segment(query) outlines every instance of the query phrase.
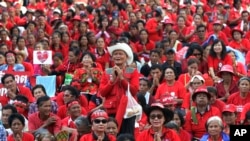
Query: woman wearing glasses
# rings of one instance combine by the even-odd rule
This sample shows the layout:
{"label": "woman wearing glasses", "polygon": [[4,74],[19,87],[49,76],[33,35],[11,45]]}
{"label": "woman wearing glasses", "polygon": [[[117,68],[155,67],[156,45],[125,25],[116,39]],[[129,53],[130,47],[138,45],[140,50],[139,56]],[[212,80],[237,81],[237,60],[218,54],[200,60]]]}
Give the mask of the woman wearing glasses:
{"label": "woman wearing glasses", "polygon": [[174,130],[166,128],[164,125],[166,123],[173,119],[173,112],[165,108],[164,107],[161,103],[154,103],[151,105],[152,106],[148,108],[146,113],[148,117],[148,122],[151,124],[151,128],[140,133],[138,137],[137,136],[137,141],[160,141],[165,140],[180,141],[180,139],[176,132]]}
{"label": "woman wearing glasses", "polygon": [[89,119],[92,127],[92,132],[88,134],[82,136],[80,140],[81,141],[116,141],[116,139],[113,135],[107,134],[106,135],[105,131],[107,127],[108,117],[109,119],[108,114],[103,110],[99,109],[95,111],[88,116]]}

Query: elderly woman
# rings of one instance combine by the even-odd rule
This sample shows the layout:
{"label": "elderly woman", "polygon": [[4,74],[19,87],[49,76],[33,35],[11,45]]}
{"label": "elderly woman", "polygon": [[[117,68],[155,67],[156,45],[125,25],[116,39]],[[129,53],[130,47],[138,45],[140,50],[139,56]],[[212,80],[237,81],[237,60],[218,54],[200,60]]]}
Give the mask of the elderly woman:
{"label": "elderly woman", "polygon": [[24,132],[23,131],[25,124],[25,120],[23,116],[17,113],[15,113],[11,115],[10,116],[8,119],[8,123],[10,126],[13,133],[12,135],[8,136],[7,140],[10,141],[34,141],[34,138],[32,134]]}
{"label": "elderly woman", "polygon": [[5,53],[6,62],[7,63],[0,66],[0,71],[6,71],[10,72],[19,71],[25,71],[25,69],[23,65],[22,64],[18,64],[17,61],[16,57],[16,53],[12,51],[9,51]]}
{"label": "elderly woman", "polygon": [[193,137],[193,140],[199,140],[203,135],[206,131],[205,128],[205,124],[208,119],[212,116],[220,116],[221,114],[221,113],[218,108],[211,106],[209,106],[209,101],[211,97],[211,96],[208,92],[206,87],[204,86],[199,86],[195,91],[192,96],[192,100],[195,102],[196,106],[191,108],[191,110],[186,113],[186,121],[184,125],[184,129],[189,132],[190,132]]}
{"label": "elderly woman", "polygon": [[123,127],[130,126],[130,127],[134,129],[134,123],[132,122],[133,125],[128,125],[128,123],[127,123],[123,126],[124,125],[121,126],[126,109],[127,102],[128,100],[126,94],[126,92],[128,88],[128,83],[130,88],[129,88],[132,95],[133,96],[135,96],[138,91],[139,85],[139,74],[137,70],[127,66],[130,65],[133,61],[133,53],[130,47],[125,43],[118,43],[110,47],[108,47],[108,51],[112,57],[114,64],[113,68],[110,68],[106,69],[106,70],[102,76],[99,89],[99,93],[104,97],[106,98],[104,103],[104,107],[107,109],[107,113],[111,116],[116,116],[116,118],[118,122],[119,127]]}
{"label": "elderly woman", "polygon": [[233,78],[234,74],[233,67],[229,65],[225,65],[223,66],[222,66],[220,71],[219,72],[217,76],[222,78],[222,81],[216,84],[215,87],[217,88],[218,98],[223,101],[226,101],[229,95],[238,91],[238,88],[236,83]]}
{"label": "elderly woman", "polygon": [[235,93],[234,93],[228,97],[227,104],[234,104],[236,107],[238,115],[237,117],[237,121],[239,121],[240,115],[241,111],[242,112],[244,105],[250,102],[250,91],[249,93],[250,87],[250,79],[247,77],[243,77],[239,80],[238,85],[239,91]]}
{"label": "elderly woman", "polygon": [[148,118],[148,122],[151,124],[151,128],[147,129],[140,133],[136,140],[139,141],[156,141],[167,140],[180,141],[180,139],[176,132],[174,130],[166,128],[164,125],[168,122],[173,119],[173,112],[165,108],[164,107],[161,103],[153,103],[147,110],[146,114]]}
{"label": "elderly woman", "polygon": [[80,141],[85,141],[100,140],[104,140],[115,141],[116,139],[113,135],[107,134],[106,135],[105,131],[107,127],[108,118],[108,114],[103,110],[98,109],[89,115],[89,117],[88,117],[92,126],[92,133],[87,134],[82,136],[80,139]]}
{"label": "elderly woman", "polygon": [[211,117],[207,120],[207,121],[205,126],[207,131],[207,133],[203,135],[201,139],[199,140],[202,141],[208,141],[212,140],[221,141],[230,141],[230,140],[229,136],[225,133],[223,131],[223,123],[221,118],[217,116],[213,116]]}

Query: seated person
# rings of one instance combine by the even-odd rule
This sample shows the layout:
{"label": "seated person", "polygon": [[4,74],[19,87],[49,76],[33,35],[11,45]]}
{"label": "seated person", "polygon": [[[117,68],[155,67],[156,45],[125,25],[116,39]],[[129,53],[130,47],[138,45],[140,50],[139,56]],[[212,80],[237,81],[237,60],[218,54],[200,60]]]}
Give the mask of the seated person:
{"label": "seated person", "polygon": [[33,133],[34,133],[40,129],[47,129],[51,134],[55,135],[59,132],[61,131],[61,119],[56,115],[52,113],[51,112],[51,102],[50,97],[46,96],[41,96],[43,97],[38,98],[37,102],[38,108],[38,112],[31,114],[28,119],[28,127],[30,132]]}
{"label": "seated person", "polygon": [[[39,85],[34,86],[32,89],[32,94],[36,101],[37,101],[37,99],[43,96],[47,96],[46,90],[45,89],[43,85],[37,84]],[[34,113],[38,111],[37,103],[35,102],[34,102],[30,104],[29,107],[29,111],[28,113],[29,115]],[[51,105],[52,107],[51,112],[55,114],[57,113],[58,107],[57,103],[55,101],[51,101]]]}

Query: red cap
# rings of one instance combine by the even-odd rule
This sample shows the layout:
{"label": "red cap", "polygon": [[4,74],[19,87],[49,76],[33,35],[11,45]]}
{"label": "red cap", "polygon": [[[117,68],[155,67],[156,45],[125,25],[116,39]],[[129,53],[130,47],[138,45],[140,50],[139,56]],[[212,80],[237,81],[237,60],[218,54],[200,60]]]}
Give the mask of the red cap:
{"label": "red cap", "polygon": [[219,20],[217,20],[213,22],[213,26],[214,24],[218,24],[222,25],[221,21]]}
{"label": "red cap", "polygon": [[239,32],[243,35],[244,34],[240,27],[238,26],[234,27],[232,30],[232,35],[234,31],[238,31]]}
{"label": "red cap", "polygon": [[222,72],[228,72],[232,74],[234,74],[233,67],[230,65],[223,65],[217,75],[220,77]]}
{"label": "red cap", "polygon": [[175,101],[173,96],[169,95],[165,95],[161,97],[160,102],[164,105],[168,105],[177,104],[177,102]]}
{"label": "red cap", "polygon": [[72,20],[73,21],[74,20],[81,21],[81,19],[79,15],[75,15]]}
{"label": "red cap", "polygon": [[109,118],[107,113],[106,112],[106,111],[98,109],[99,110],[94,111],[91,115],[91,120],[93,120],[97,118],[102,117],[106,119],[108,119]]}
{"label": "red cap", "polygon": [[192,96],[192,100],[195,101],[195,99],[197,95],[197,94],[202,93],[206,94],[210,100],[211,96],[208,92],[206,86],[201,86],[199,87],[195,90],[195,91]]}
{"label": "red cap", "polygon": [[222,0],[218,0],[216,3],[216,5],[221,5],[219,4],[224,5],[224,2]]}
{"label": "red cap", "polygon": [[165,24],[169,24],[174,25],[173,21],[170,19],[165,19],[163,23]]}
{"label": "red cap", "polygon": [[225,105],[222,111],[222,113],[225,112],[232,112],[232,113],[236,112],[236,106],[233,104],[227,104],[229,105]]}

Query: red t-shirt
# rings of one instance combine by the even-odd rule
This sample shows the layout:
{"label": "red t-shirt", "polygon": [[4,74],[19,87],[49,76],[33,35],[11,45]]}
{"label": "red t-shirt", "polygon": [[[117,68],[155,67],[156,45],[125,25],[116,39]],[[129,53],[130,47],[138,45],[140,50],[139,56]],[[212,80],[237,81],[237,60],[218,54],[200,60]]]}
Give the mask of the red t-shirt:
{"label": "red t-shirt", "polygon": [[155,99],[157,100],[161,98],[161,96],[165,95],[169,95],[177,97],[179,99],[184,99],[185,97],[185,95],[186,91],[184,85],[177,81],[176,80],[172,86],[169,86],[166,82],[160,85],[157,90],[155,95]]}
{"label": "red t-shirt", "polygon": [[[22,141],[34,141],[34,136],[33,135],[29,133],[23,132],[22,137]],[[7,141],[15,141],[13,134],[11,136],[10,134],[7,138]]]}
{"label": "red t-shirt", "polygon": [[208,58],[208,68],[213,68],[216,75],[216,73],[221,69],[218,67],[222,67],[224,65],[233,65],[231,56],[230,56],[227,54],[223,60],[218,59],[217,57],[215,58],[213,58],[213,57],[209,55]]}
{"label": "red t-shirt", "polygon": [[245,52],[246,52],[250,50],[250,43],[248,39],[243,39],[239,42],[238,42],[234,40],[232,40],[229,44],[229,46],[240,51]]}
{"label": "red t-shirt", "polygon": [[[45,120],[46,121],[41,120],[39,116],[39,112],[37,112],[32,114],[31,114],[28,119],[28,125],[29,131],[33,131],[38,129],[47,121]],[[61,119],[56,115],[52,113],[50,113],[50,117],[54,117],[56,120],[56,122],[55,123],[48,126],[46,128],[50,133],[54,135],[59,132],[61,131]]]}

